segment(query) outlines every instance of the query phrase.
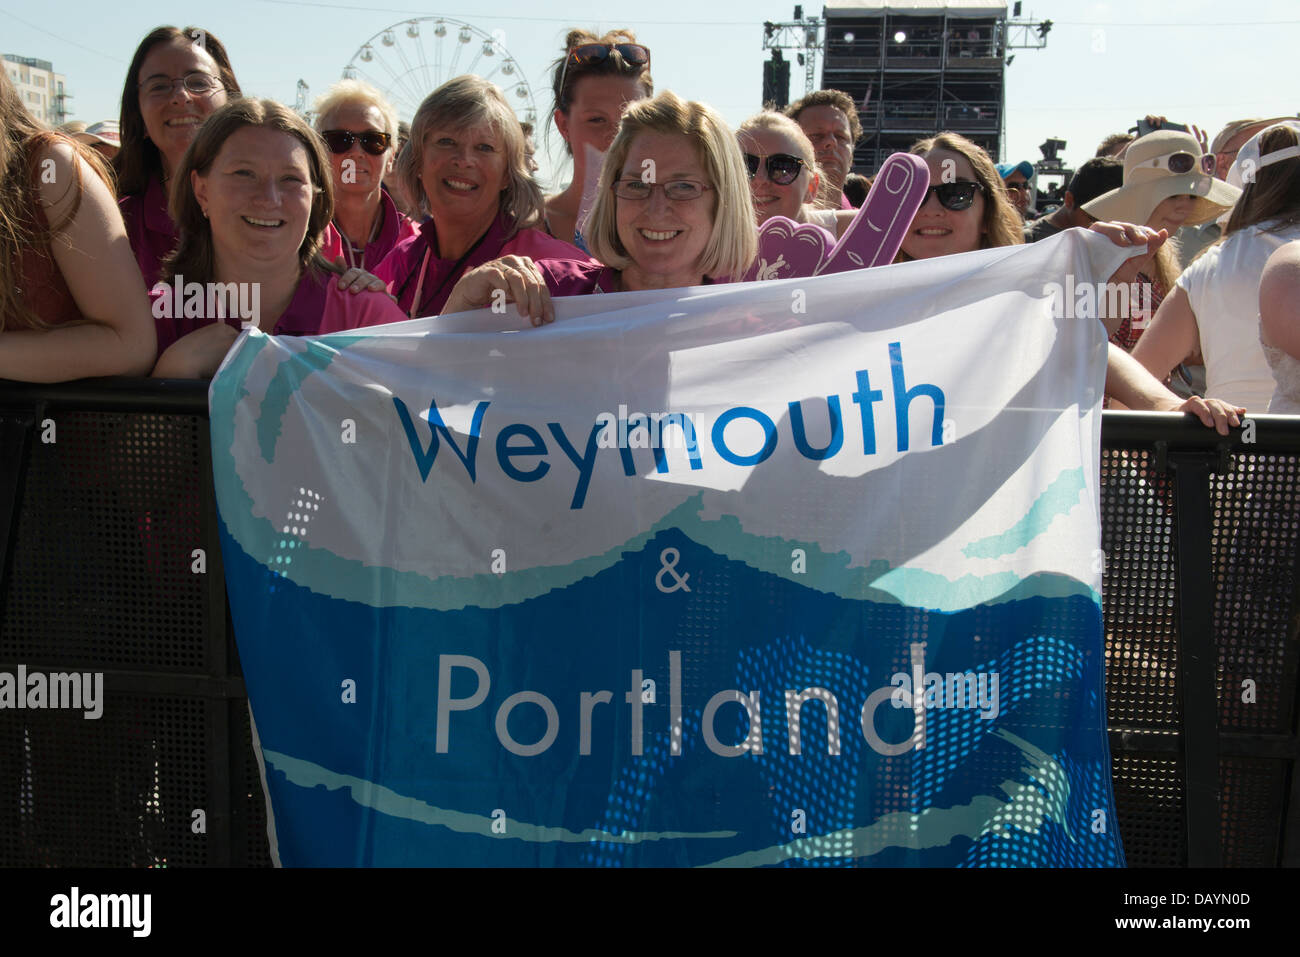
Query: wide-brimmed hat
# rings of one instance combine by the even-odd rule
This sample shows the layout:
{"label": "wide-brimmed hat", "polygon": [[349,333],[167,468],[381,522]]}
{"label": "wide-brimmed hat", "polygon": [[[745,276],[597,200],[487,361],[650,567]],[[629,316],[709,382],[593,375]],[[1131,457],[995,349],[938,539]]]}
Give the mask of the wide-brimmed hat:
{"label": "wide-brimmed hat", "polygon": [[120,148],[119,121],[105,120],[88,125],[81,121],[71,121],[60,126],[60,130],[87,145],[105,144],[114,148]]}
{"label": "wide-brimmed hat", "polygon": [[1145,224],[1159,203],[1172,196],[1191,195],[1197,200],[1184,225],[1195,225],[1215,218],[1234,205],[1240,194],[1239,189],[1216,179],[1206,168],[1214,160],[1212,155],[1202,153],[1199,143],[1191,134],[1172,130],[1159,130],[1134,140],[1129,146],[1124,159],[1124,185],[1100,196],[1081,207],[1086,213],[1103,220]]}

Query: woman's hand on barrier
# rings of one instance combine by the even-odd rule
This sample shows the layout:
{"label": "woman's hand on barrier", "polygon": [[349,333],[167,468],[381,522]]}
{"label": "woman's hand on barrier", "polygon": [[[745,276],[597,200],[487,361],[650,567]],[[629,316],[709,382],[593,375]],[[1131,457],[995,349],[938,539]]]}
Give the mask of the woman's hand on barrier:
{"label": "woman's hand on barrier", "polygon": [[364,291],[387,292],[387,287],[383,280],[361,268],[357,267],[348,268],[342,256],[338,256],[333,263],[344,270],[338,280],[339,288],[346,290],[355,295]]}
{"label": "woman's hand on barrier", "polygon": [[1098,221],[1090,225],[1089,229],[1107,236],[1116,246],[1147,246],[1144,251],[1125,261],[1110,277],[1110,283],[1125,284],[1136,282],[1138,272],[1148,272],[1157,251],[1168,238],[1168,232],[1163,229],[1157,231],[1148,227],[1127,223]]}
{"label": "woman's hand on barrier", "polygon": [[241,331],[221,322],[214,322],[179,338],[160,355],[152,373],[152,377],[184,379],[205,379],[213,376]]}
{"label": "woman's hand on barrier", "polygon": [[554,308],[545,279],[536,263],[528,257],[508,256],[484,264],[464,274],[452,290],[442,313],[448,314],[491,306],[494,312],[503,312],[505,302],[514,302],[519,316],[529,318],[534,327],[554,321]]}
{"label": "woman's hand on barrier", "polygon": [[1215,429],[1220,435],[1229,435],[1229,427],[1238,427],[1241,423],[1241,416],[1245,414],[1246,409],[1219,399],[1194,396],[1188,399],[1158,404],[1157,411],[1169,411],[1195,414],[1206,427]]}

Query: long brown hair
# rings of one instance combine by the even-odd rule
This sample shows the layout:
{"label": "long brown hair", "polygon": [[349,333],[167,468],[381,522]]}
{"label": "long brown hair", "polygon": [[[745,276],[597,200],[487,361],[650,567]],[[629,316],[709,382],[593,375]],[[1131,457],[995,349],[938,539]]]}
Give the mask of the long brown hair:
{"label": "long brown hair", "polygon": [[199,28],[188,26],[182,30],[172,26],[160,26],[149,33],[138,46],[127,72],[121,100],[119,125],[121,148],[114,160],[114,168],[117,175],[119,197],[144,193],[151,178],[162,176],[162,158],[157,147],[148,137],[139,102],[139,73],[148,54],[158,45],[181,41],[201,44],[217,64],[219,78],[229,98],[238,98],[242,94],[225,48],[217,37]]}
{"label": "long brown hair", "polygon": [[[975,174],[976,180],[982,187],[985,201],[980,244],[981,249],[1023,244],[1023,223],[1018,213],[1006,197],[1004,184],[987,152],[979,146],[965,137],[953,132],[942,132],[935,136],[916,142],[908,152],[914,155],[923,156],[937,149],[956,153],[967,159]],[[900,259],[905,261],[908,257],[900,251]]]}
{"label": "long brown hair", "polygon": [[[1292,158],[1254,170],[1253,179],[1245,184],[1241,195],[1232,210],[1223,233],[1224,239],[1240,230],[1262,222],[1273,221],[1266,229],[1272,233],[1300,223],[1300,166],[1300,158]],[[1265,130],[1260,139],[1260,159],[1273,152],[1300,144],[1295,130],[1285,125]]]}
{"label": "long brown hair", "polygon": [[306,148],[314,195],[306,232],[299,250],[299,266],[338,273],[338,269],[319,255],[324,231],[333,217],[334,208],[332,175],[321,140],[298,114],[274,100],[237,99],[213,112],[203,124],[177,169],[171,189],[169,211],[179,230],[180,237],[177,247],[164,263],[161,276],[162,282],[169,282],[177,273],[200,283],[215,281],[214,249],[210,224],[195,197],[191,182],[191,173],[207,174],[228,137],[244,127],[261,127],[284,133],[297,139]]}
{"label": "long brown hair", "polygon": [[41,328],[46,325],[36,314],[19,290],[28,284],[22,273],[23,254],[32,253],[54,264],[50,246],[54,237],[69,226],[79,209],[83,187],[81,162],[72,163],[72,203],[66,214],[56,222],[47,222],[41,210],[38,177],[42,157],[48,156],[50,149],[59,144],[69,147],[112,189],[111,177],[100,155],[65,135],[44,129],[29,113],[4,73],[0,70],[0,327]]}
{"label": "long brown hair", "polygon": [[[589,76],[621,76],[635,78],[643,87],[647,98],[654,96],[653,82],[649,70],[649,64],[630,64],[614,49],[607,58],[588,65],[570,63],[566,66],[570,51],[585,44],[599,44],[606,45],[622,43],[637,44],[636,36],[633,31],[625,29],[612,30],[599,37],[587,30],[578,28],[569,30],[565,39],[565,54],[552,64],[552,78],[553,108],[567,115],[571,107],[573,92],[579,79]],[[566,152],[572,153],[571,145],[565,141]]]}

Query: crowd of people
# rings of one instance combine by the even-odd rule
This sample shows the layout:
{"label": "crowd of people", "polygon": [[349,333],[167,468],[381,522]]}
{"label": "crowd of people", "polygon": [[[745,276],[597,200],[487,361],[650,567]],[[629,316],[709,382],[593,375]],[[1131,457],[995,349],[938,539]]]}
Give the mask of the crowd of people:
{"label": "crowd of people", "polygon": [[[844,233],[872,182],[852,169],[862,131],[852,97],[835,90],[817,90],[784,110],[762,109],[733,131],[710,106],[653,88],[650,50],[630,31],[571,31],[552,69],[553,124],[572,159],[572,178],[548,197],[537,180],[533,140],[496,86],[476,76],[459,76],[429,93],[407,127],[379,91],[352,79],[335,84],[315,105],[315,128],[282,103],[243,97],[227,50],[210,31],[166,26],[142,39],[124,79],[119,123],[59,132],[41,128],[0,75],[0,378],[47,382],[104,375],[212,376],[246,321],[273,335],[312,335],[482,307],[503,298],[538,325],[553,320],[555,297],[714,284],[743,276],[756,257],[758,228],[774,215]],[[1223,432],[1246,411],[1300,410],[1300,331],[1294,306],[1300,278],[1300,121],[1243,120],[1227,127],[1207,150],[1204,139],[1150,116],[1150,133],[1108,137],[1068,183],[1062,206],[1027,222],[1034,169],[1028,162],[998,166],[982,148],[959,134],[937,130],[910,149],[930,167],[931,184],[897,255],[900,262],[1043,240],[1068,228],[1092,229],[1135,251],[1111,280],[1145,292],[1122,316],[1104,316],[1111,343],[1106,390],[1127,407],[1190,411]],[[1203,388],[1186,370],[1204,367]]]}

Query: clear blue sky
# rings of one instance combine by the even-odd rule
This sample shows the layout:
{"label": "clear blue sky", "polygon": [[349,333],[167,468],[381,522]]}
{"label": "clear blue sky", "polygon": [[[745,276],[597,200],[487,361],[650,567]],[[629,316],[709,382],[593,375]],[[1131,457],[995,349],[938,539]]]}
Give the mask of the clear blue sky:
{"label": "clear blue sky", "polygon": [[[786,0],[660,0],[650,3],[615,0],[541,4],[533,0],[451,0],[443,7],[424,7],[406,0],[378,0],[378,7],[344,0],[233,0],[217,4],[58,0],[42,4],[0,0],[4,52],[52,60],[73,93],[73,117],[89,121],[116,117],[126,67],[139,38],[161,22],[205,27],[225,42],[245,93],[294,102],[296,80],[306,80],[314,97],[335,80],[362,44],[387,27],[417,16],[440,15],[465,21],[490,34],[497,30],[533,86],[539,113],[546,115],[546,67],[559,54],[567,26],[632,27],[652,52],[656,85],[714,105],[734,126],[757,108],[761,93],[762,21],[789,19],[794,5]],[[1292,0],[1126,0],[1122,3],[1040,0],[1024,3],[1024,16],[1055,21],[1045,50],[1020,50],[1007,73],[1007,159],[1039,158],[1038,145],[1051,135],[1069,142],[1063,156],[1074,165],[1089,157],[1103,135],[1129,127],[1148,110],[1216,132],[1227,121],[1241,116],[1293,114],[1300,108],[1300,87],[1293,81],[1300,27],[1300,4]],[[802,76],[793,76],[792,96],[802,94]],[[551,135],[551,154],[560,156],[559,136]],[[399,30],[398,44],[410,43]]]}

